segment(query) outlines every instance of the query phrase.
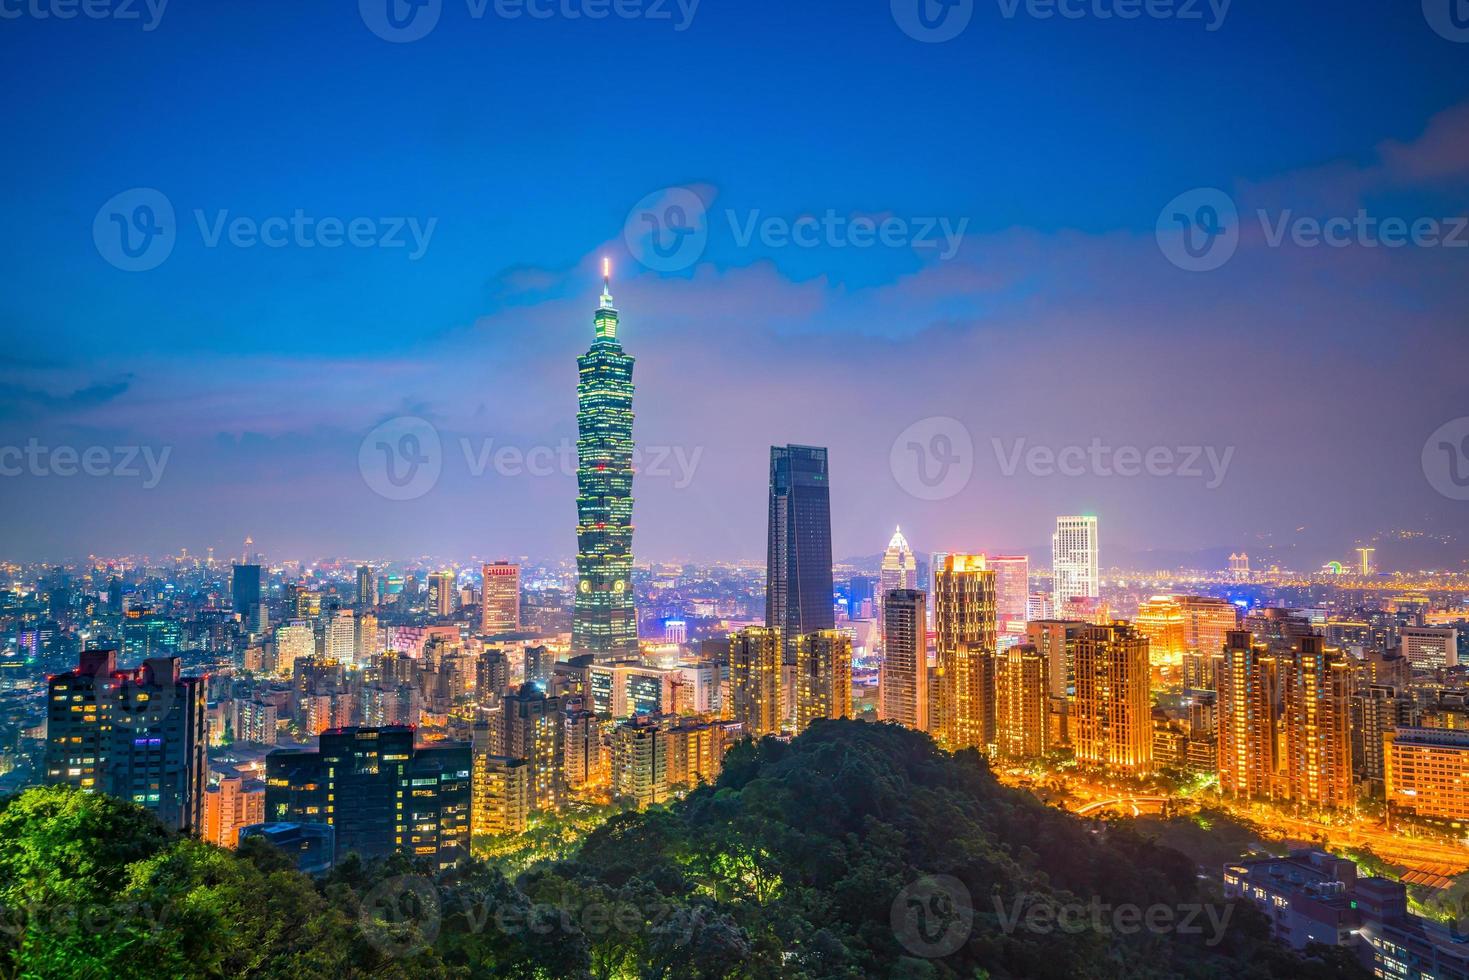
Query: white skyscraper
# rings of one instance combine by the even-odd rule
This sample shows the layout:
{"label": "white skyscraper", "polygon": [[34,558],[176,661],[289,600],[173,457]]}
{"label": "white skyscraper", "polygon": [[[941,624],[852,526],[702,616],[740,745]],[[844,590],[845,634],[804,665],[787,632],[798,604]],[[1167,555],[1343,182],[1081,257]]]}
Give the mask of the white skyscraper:
{"label": "white skyscraper", "polygon": [[326,627],[325,644],[326,659],[339,661],[346,664],[356,663],[355,649],[356,645],[356,625],[352,609],[337,609],[332,611]]}
{"label": "white skyscraper", "polygon": [[[879,585],[881,595],[876,599],[879,606],[887,592],[896,589],[915,589],[920,587],[917,581],[917,570],[915,556],[899,527],[892,537],[882,560]],[[927,588],[929,583],[924,583],[922,587]]]}
{"label": "white skyscraper", "polygon": [[1053,536],[1053,615],[1064,616],[1067,601],[1074,597],[1095,598],[1099,596],[1098,537],[1098,524],[1096,516],[1063,516],[1057,518],[1056,530]]}

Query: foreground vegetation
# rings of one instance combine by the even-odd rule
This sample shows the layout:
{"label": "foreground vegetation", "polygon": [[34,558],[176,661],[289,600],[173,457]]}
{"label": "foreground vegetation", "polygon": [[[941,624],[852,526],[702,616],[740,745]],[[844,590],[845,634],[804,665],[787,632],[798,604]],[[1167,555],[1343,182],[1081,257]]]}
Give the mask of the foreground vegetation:
{"label": "foreground vegetation", "polygon": [[[975,753],[943,754],[923,735],[884,724],[821,722],[791,744],[770,740],[732,750],[720,780],[666,809],[612,816],[569,857],[539,862],[512,878],[480,861],[441,877],[397,859],[369,867],[351,858],[320,882],[301,876],[280,853],[257,843],[232,853],[170,834],[128,803],[56,789],[32,790],[0,803],[0,975],[21,977],[279,976],[284,977],[879,977],[1183,977],[1306,978],[1355,975],[1355,965],[1338,950],[1303,959],[1268,940],[1266,922],[1249,906],[1227,907],[1190,858],[1142,838],[1127,823],[1086,822],[998,784]],[[1055,927],[1058,909],[1208,906],[1225,929],[1135,928],[1105,911],[1077,930]]]}

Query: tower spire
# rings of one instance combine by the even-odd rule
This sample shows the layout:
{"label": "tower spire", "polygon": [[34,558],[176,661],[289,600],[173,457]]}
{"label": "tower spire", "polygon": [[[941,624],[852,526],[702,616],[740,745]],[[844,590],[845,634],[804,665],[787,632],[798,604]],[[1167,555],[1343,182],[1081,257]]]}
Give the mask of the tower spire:
{"label": "tower spire", "polygon": [[604,289],[601,298],[601,302],[602,308],[609,309],[613,308],[613,299],[610,292],[610,258],[604,256],[603,263]]}
{"label": "tower spire", "polygon": [[618,314],[610,290],[610,273],[611,269],[610,258],[603,257],[604,288],[595,317],[596,336],[599,341],[616,341],[618,321]]}

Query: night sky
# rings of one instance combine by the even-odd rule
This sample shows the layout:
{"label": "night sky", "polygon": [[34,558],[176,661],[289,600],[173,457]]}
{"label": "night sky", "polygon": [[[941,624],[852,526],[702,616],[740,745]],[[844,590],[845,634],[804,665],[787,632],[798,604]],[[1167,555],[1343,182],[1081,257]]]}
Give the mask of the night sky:
{"label": "night sky", "polygon": [[[5,240],[0,272],[0,446],[36,452],[0,454],[1,559],[238,549],[247,533],[270,558],[573,555],[576,489],[561,447],[575,441],[576,358],[589,344],[605,256],[638,386],[638,558],[762,558],[769,445],[800,442],[831,447],[834,550],[841,556],[879,552],[898,523],[918,550],[1046,550],[1055,514],[1099,514],[1104,564],[1218,560],[1237,547],[1312,568],[1394,528],[1432,535],[1383,547],[1387,561],[1464,568],[1469,518],[1444,442],[1468,435],[1469,335],[1469,165],[1469,39],[1432,0],[1235,0],[1222,20],[1201,0],[1197,19],[1147,18],[1039,18],[1005,0],[976,1],[959,36],[936,44],[910,35],[914,0],[671,0],[634,5],[642,17],[570,18],[599,0],[541,0],[551,18],[507,17],[467,0],[439,0],[438,21],[422,39],[393,41],[384,1],[172,0],[158,16],[139,0],[108,19],[42,17],[68,0],[0,0]],[[1025,452],[1090,445],[1169,450],[1157,474],[1072,476],[1027,465]],[[1176,214],[1207,223],[1220,197],[1238,210],[1238,250],[1207,272],[1177,265]],[[1359,214],[1432,223],[1442,239],[1391,247],[1355,227],[1341,247],[1310,243],[1309,224]],[[671,256],[651,247],[645,215],[704,231]],[[385,483],[381,453],[419,453],[419,485]],[[797,244],[782,240],[779,223],[833,214],[843,223]],[[1220,480],[1174,473],[1194,446],[1229,462]],[[959,468],[914,470],[914,443]],[[852,218],[890,233],[860,243]]]}

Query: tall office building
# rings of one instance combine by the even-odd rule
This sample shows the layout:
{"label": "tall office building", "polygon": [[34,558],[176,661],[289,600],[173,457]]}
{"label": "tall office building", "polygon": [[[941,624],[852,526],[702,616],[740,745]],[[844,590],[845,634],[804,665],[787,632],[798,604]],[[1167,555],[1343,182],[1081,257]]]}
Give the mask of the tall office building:
{"label": "tall office building", "polygon": [[770,449],[766,592],[766,627],[780,629],[785,644],[784,663],[794,664],[798,637],[834,627],[829,471],[826,448],[791,445]]}
{"label": "tall office building", "polygon": [[445,617],[452,615],[455,609],[455,601],[457,597],[457,577],[453,571],[443,570],[444,571],[429,573],[429,601],[435,615]]}
{"label": "tall office building", "polygon": [[1238,629],[1238,609],[1226,599],[1204,596],[1179,595],[1174,597],[1183,615],[1184,627],[1184,641],[1186,650],[1195,651],[1207,658],[1217,658],[1223,651],[1229,633]]}
{"label": "tall office building", "polygon": [[306,620],[294,619],[278,627],[274,632],[275,658],[275,674],[280,677],[289,677],[293,675],[295,663],[299,660],[308,660],[315,656],[315,632],[311,623]]}
{"label": "tall office building", "polygon": [[578,359],[578,526],[578,582],[574,605],[572,654],[591,654],[604,663],[638,655],[637,623],[631,577],[633,557],[632,488],[634,359],[625,353],[617,337],[619,319],[604,268],[604,289],[595,318],[595,339],[588,352]]}
{"label": "tall office building", "polygon": [[515,632],[520,629],[520,568],[518,564],[507,562],[495,562],[482,565],[481,616],[481,632],[487,636]]}
{"label": "tall office building", "polygon": [[247,617],[255,607],[262,603],[261,566],[251,564],[233,565],[232,586],[232,611]]}
{"label": "tall office building", "polygon": [[1154,665],[1164,667],[1180,667],[1187,649],[1185,616],[1175,596],[1154,596],[1149,599],[1141,601],[1133,625],[1139,632],[1148,638],[1151,661]]}
{"label": "tall office building", "polygon": [[879,576],[879,602],[885,602],[886,593],[895,590],[913,590],[919,588],[916,559],[899,527],[890,540],[882,560]]}
{"label": "tall office building", "polygon": [[1403,656],[1407,659],[1412,669],[1427,671],[1458,666],[1458,631],[1452,627],[1403,626],[1399,634]]}
{"label": "tall office building", "polygon": [[1075,655],[1077,643],[1085,633],[1088,624],[1079,621],[1051,620],[1032,620],[1027,625],[1026,642],[1037,649],[1047,664],[1048,695],[1057,698],[1067,698],[1075,694]]}
{"label": "tall office building", "polygon": [[807,634],[798,638],[796,658],[797,691],[796,714],[796,732],[803,732],[816,719],[852,718],[852,651],[851,638],[845,632],[832,629]]}
{"label": "tall office building", "polygon": [[996,735],[994,740],[1001,756],[1013,759],[1023,759],[1044,755],[1049,745],[1049,730],[1046,659],[1034,646],[1016,644],[998,656],[996,674]]}
{"label": "tall office building", "polygon": [[197,833],[202,832],[204,799],[207,782],[207,730],[204,682],[199,678],[181,676],[178,657],[148,658],[137,670],[117,670],[115,649],[83,651],[77,669],[51,677],[48,687],[48,716],[45,781],[118,797],[149,809],[169,828]]}
{"label": "tall office building", "polygon": [[730,634],[729,682],[734,720],[742,724],[744,735],[756,739],[780,732],[782,716],[781,679],[783,660],[782,632],[778,629],[752,627]]}
{"label": "tall office building", "polygon": [[1117,623],[1105,626],[1088,626],[1077,642],[1075,654],[1075,692],[1073,730],[1077,761],[1085,765],[1099,766],[1116,773],[1146,773],[1152,770],[1152,730],[1148,639],[1127,623]]}
{"label": "tall office building", "polygon": [[934,576],[935,640],[938,689],[929,731],[951,750],[972,747],[986,752],[995,739],[995,659],[997,652],[996,611],[997,572],[989,569],[983,556],[947,555]]}
{"label": "tall office building", "polygon": [[1057,518],[1052,545],[1053,597],[1052,609],[1057,616],[1065,615],[1068,602],[1074,598],[1096,598],[1100,595],[1099,582],[1098,520],[1093,516],[1063,516]]}
{"label": "tall office building", "polygon": [[883,606],[884,656],[879,675],[879,716],[881,720],[894,722],[916,730],[929,730],[929,697],[926,646],[926,593],[912,589],[895,589],[885,593]]}
{"label": "tall office building", "polygon": [[318,751],[279,750],[266,757],[266,822],[325,823],[334,826],[337,857],[354,852],[369,860],[397,853],[431,861],[436,870],[453,866],[469,854],[472,801],[472,745],[466,742],[442,742],[415,748],[412,727],[359,728],[351,727],[322,731]]}
{"label": "tall office building", "polygon": [[1028,620],[1028,609],[1030,593],[1029,582],[1029,556],[994,556],[987,559],[987,567],[994,571],[996,576],[996,613],[997,629],[1001,631],[1011,630],[1019,632]]}
{"label": "tall office building", "polygon": [[1324,636],[1305,637],[1297,643],[1284,672],[1283,699],[1290,794],[1294,802],[1316,808],[1349,809],[1355,804],[1351,742],[1351,706],[1352,678],[1351,665],[1340,651],[1326,647]]}
{"label": "tall office building", "polygon": [[482,652],[476,660],[476,697],[481,704],[487,704],[505,694],[510,684],[510,666],[508,658],[501,650],[490,649]]}
{"label": "tall office building", "polygon": [[371,568],[364,564],[356,569],[356,603],[359,609],[366,610],[374,607],[378,604],[377,581]]}

